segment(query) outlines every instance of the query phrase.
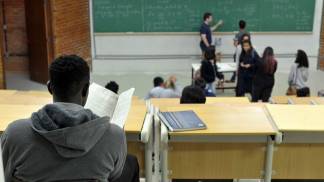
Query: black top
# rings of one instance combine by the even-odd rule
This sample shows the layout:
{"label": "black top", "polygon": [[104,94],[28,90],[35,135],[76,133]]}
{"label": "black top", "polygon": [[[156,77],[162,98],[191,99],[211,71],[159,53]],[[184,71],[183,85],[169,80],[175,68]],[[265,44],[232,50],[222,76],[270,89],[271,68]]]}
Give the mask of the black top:
{"label": "black top", "polygon": [[215,81],[216,75],[215,67],[214,66],[210,61],[205,60],[201,62],[201,66],[200,70],[201,74],[200,72],[202,78],[207,82],[205,83],[211,83]]}
{"label": "black top", "polygon": [[261,85],[268,84],[273,85],[274,83],[275,74],[277,70],[277,61],[275,61],[274,69],[272,73],[265,73],[265,61],[262,59],[260,59],[260,60],[256,62],[255,67],[255,76],[253,82],[253,83],[257,85]]}
{"label": "black top", "polygon": [[[255,73],[255,66],[257,62],[260,58],[257,52],[253,49],[251,52],[246,54],[243,51],[240,57],[239,64],[239,74],[241,74],[245,77],[253,77]],[[248,68],[241,67],[241,63],[248,64],[252,65]]]}

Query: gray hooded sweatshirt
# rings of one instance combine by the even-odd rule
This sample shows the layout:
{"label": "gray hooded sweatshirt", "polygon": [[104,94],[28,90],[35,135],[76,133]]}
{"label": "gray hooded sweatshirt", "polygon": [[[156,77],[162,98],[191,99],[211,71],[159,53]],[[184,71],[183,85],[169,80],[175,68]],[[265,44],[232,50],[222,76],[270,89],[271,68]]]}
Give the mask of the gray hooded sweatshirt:
{"label": "gray hooded sweatshirt", "polygon": [[291,86],[296,86],[297,89],[301,89],[307,87],[306,83],[308,79],[309,75],[308,68],[304,67],[298,67],[298,65],[296,63],[291,66],[291,68],[290,73],[288,79],[288,84]]}
{"label": "gray hooded sweatshirt", "polygon": [[6,181],[11,182],[13,178],[28,182],[41,181],[65,181],[69,180],[86,181],[92,180],[101,181],[113,181],[121,175],[126,157],[127,149],[125,135],[122,129],[115,125],[109,123],[109,118],[106,117],[100,118],[88,110],[79,105],[68,103],[57,103],[47,105],[32,115],[30,119],[16,121],[9,125],[1,138]]}

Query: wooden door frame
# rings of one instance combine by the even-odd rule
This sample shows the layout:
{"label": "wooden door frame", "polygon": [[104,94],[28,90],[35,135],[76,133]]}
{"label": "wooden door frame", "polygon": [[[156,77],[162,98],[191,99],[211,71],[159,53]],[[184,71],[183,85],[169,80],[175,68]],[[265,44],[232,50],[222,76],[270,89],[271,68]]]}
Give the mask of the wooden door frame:
{"label": "wooden door frame", "polygon": [[4,21],[3,9],[4,1],[2,0],[0,0],[0,63],[2,66],[2,70],[1,68],[0,73],[1,75],[3,80],[0,81],[2,81],[0,87],[1,88],[6,89],[6,77],[5,70],[4,47],[4,30],[3,28],[4,24],[3,20]]}
{"label": "wooden door frame", "polygon": [[45,14],[45,18],[46,22],[45,23],[47,42],[47,61],[49,66],[55,57],[55,52],[54,45],[55,41],[54,39],[53,22],[53,18],[52,20],[54,10],[52,4],[52,0],[44,0],[45,2],[45,10],[44,8]]}

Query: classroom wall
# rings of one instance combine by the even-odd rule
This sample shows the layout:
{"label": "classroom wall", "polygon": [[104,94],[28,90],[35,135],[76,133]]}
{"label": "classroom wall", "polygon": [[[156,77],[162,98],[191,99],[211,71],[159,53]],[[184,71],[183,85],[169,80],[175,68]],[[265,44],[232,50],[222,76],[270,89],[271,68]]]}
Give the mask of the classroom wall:
{"label": "classroom wall", "polygon": [[13,72],[28,72],[28,46],[26,29],[25,14],[25,9],[24,0],[2,0],[3,9],[1,10],[3,13],[3,22],[7,28],[4,32],[4,40],[3,47],[8,52],[3,53],[6,54],[5,60],[6,70]]}
{"label": "classroom wall", "polygon": [[54,39],[54,56],[56,57],[62,54],[76,54],[81,56],[89,62],[91,62],[91,54],[90,31],[89,8],[88,0],[51,0],[51,4],[53,13],[53,19],[52,19]]}
{"label": "classroom wall", "polygon": [[[106,34],[95,34],[93,40],[95,60],[93,65],[95,73],[102,74],[109,72],[152,71],[160,71],[162,66],[170,71],[183,71],[191,69],[187,67],[190,63],[199,61],[200,50],[198,46],[199,42],[199,34],[173,35],[147,35],[124,34],[120,35]],[[271,46],[275,49],[278,59],[287,57],[292,59],[282,59],[284,62],[280,69],[284,69],[289,68],[297,49],[304,49],[312,59],[311,68],[316,70],[318,64],[317,57],[319,53],[319,42],[321,29],[322,9],[323,0],[317,0],[313,32],[311,33],[264,33],[252,34],[253,44],[261,54],[265,46]],[[231,57],[234,51],[233,42],[234,32],[229,34],[216,34],[215,36],[221,39],[222,46],[216,48],[223,53],[226,61],[232,61]],[[163,65],[164,63],[168,66]]]}

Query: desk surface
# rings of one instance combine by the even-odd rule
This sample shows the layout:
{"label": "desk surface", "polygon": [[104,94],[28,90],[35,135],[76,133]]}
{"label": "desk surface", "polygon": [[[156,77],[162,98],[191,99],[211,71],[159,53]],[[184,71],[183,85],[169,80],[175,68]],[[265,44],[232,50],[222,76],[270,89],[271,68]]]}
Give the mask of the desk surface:
{"label": "desk surface", "polygon": [[274,122],[277,126],[280,131],[293,131],[297,132],[304,131],[304,132],[311,131],[316,131],[320,132],[324,131],[324,127],[323,116],[324,106],[314,105],[270,105],[270,104],[266,106]]}
{"label": "desk surface", "polygon": [[52,103],[52,97],[48,92],[38,91],[3,91],[1,92],[0,93],[0,103],[3,104],[22,105],[45,105],[51,103]]}
{"label": "desk surface", "polygon": [[293,103],[290,104],[299,105],[308,105],[313,104],[313,100],[317,97],[292,97],[288,99]]}
{"label": "desk surface", "polygon": [[[206,104],[249,104],[250,102],[248,98],[246,97],[207,97]],[[169,99],[163,98],[155,98],[150,100],[153,105],[157,107],[161,110],[163,110],[167,107],[177,105],[181,104],[180,103],[180,99],[178,98],[173,98]]]}
{"label": "desk surface", "polygon": [[132,104],[131,108],[129,113],[125,124],[124,129],[127,133],[140,133],[142,129],[144,122],[147,110],[144,100],[141,104],[138,100],[138,102]]}
{"label": "desk surface", "polygon": [[276,133],[276,129],[272,125],[266,112],[265,107],[258,105],[245,105],[244,107],[237,105],[215,105],[212,108],[211,105],[177,105],[179,106],[169,107],[165,110],[170,111],[176,111],[193,110],[202,120],[207,126],[207,130],[201,130],[181,132],[171,132],[170,135],[179,136],[199,136],[228,135],[238,135],[262,136],[271,135]]}
{"label": "desk surface", "polygon": [[271,102],[272,100],[273,104],[288,104],[289,100],[289,98],[293,98],[296,96],[275,96],[271,97]]}
{"label": "desk surface", "polygon": [[313,103],[319,105],[324,105],[324,98],[322,97],[315,97],[317,98],[313,98]]}
{"label": "desk surface", "polygon": [[19,105],[5,104],[1,104],[0,107],[0,132],[3,132],[11,122],[21,119],[23,119],[30,118],[30,117],[34,111],[35,112],[37,111],[43,106],[41,105]]}

